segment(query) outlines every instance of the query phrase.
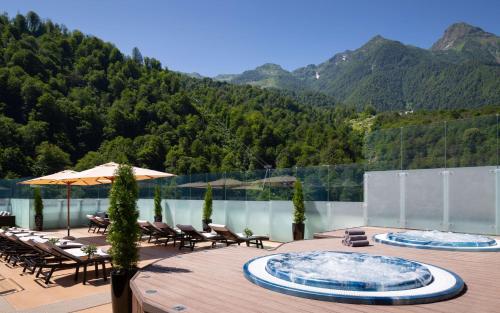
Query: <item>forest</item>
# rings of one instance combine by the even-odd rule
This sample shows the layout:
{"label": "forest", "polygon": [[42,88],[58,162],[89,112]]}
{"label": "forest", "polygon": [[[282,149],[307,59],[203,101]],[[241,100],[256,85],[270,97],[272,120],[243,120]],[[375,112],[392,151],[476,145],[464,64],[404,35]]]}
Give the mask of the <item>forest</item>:
{"label": "forest", "polygon": [[368,106],[361,110],[338,103],[330,97],[318,94],[269,90],[244,85],[240,86],[204,79],[193,78],[170,70],[154,58],[142,56],[137,47],[128,56],[110,43],[48,20],[42,20],[34,11],[24,15],[17,15],[11,18],[4,14],[0,16],[0,126],[2,133],[0,140],[0,178],[13,178],[48,174],[66,168],[81,170],[109,161],[126,162],[139,166],[181,174],[262,169],[268,165],[274,168],[328,164],[344,164],[364,161],[363,144],[366,134],[374,130],[399,126],[405,123],[419,124],[463,117],[498,113],[498,106],[465,110],[453,110],[415,113],[411,116],[402,116],[397,112],[377,113],[373,107]]}

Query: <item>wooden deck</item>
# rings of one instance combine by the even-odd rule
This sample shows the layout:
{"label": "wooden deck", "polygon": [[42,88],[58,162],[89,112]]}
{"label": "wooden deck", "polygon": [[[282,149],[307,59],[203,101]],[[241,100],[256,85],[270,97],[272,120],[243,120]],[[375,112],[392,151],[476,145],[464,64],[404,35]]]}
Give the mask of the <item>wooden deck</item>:
{"label": "wooden deck", "polygon": [[[132,288],[135,295],[134,312],[201,312],[205,313],[216,312],[274,312],[278,313],[303,312],[317,313],[322,312],[423,312],[442,312],[465,313],[500,312],[500,252],[453,252],[407,248],[384,245],[373,242],[371,247],[353,248],[342,246],[339,238],[327,238],[288,243],[280,246],[273,251],[237,246],[224,247],[212,249],[200,249],[161,260],[139,273],[132,282]],[[451,300],[429,304],[404,306],[379,306],[344,304],[306,299],[285,295],[262,288],[247,281],[243,275],[242,266],[251,258],[273,253],[306,250],[331,250],[364,252],[383,255],[403,257],[443,267],[460,275],[467,285],[467,290],[463,295]],[[370,237],[375,234],[390,231],[389,229],[365,227],[365,230]],[[330,234],[342,236],[342,231]],[[182,310],[175,310],[176,306]]]}

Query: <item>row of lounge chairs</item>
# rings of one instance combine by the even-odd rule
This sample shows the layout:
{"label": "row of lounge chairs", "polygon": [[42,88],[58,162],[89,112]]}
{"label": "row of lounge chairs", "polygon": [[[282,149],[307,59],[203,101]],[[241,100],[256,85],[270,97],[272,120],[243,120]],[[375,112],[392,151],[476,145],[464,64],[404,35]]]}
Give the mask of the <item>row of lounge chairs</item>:
{"label": "row of lounge chairs", "polygon": [[233,232],[231,229],[224,225],[214,224],[209,224],[213,232],[201,232],[197,230],[191,225],[176,224],[176,228],[174,228],[165,223],[160,222],[138,221],[139,226],[141,230],[142,237],[146,236],[149,243],[153,240],[157,243],[164,240],[165,247],[172,240],[175,247],[178,240],[179,242],[179,250],[185,247],[194,250],[196,244],[202,242],[211,242],[213,248],[218,241],[227,244],[225,245],[246,243],[247,246],[254,245],[258,248],[263,248],[263,240],[268,240],[269,236],[245,236],[242,234]]}
{"label": "row of lounge chairs", "polygon": [[83,244],[60,239],[56,244],[50,243],[43,233],[34,233],[28,230],[22,229],[13,228],[5,230],[0,230],[0,256],[8,263],[13,266],[19,265],[23,266],[23,273],[28,271],[33,275],[37,270],[36,279],[43,275],[45,284],[49,284],[54,271],[72,268],[75,269],[74,281],[78,280],[80,268],[83,268],[83,284],[86,284],[87,278],[87,267],[94,264],[96,277],[99,276],[98,266],[101,265],[102,269],[102,276],[103,280],[107,280],[107,276],[105,264],[108,262],[111,263],[111,257],[99,249],[93,257],[89,258],[81,251]]}
{"label": "row of lounge chairs", "polygon": [[151,223],[147,221],[138,221],[141,232],[142,237],[147,235],[148,239],[148,242],[151,242],[154,238],[156,243],[163,239],[165,240],[164,245],[167,245],[169,241],[173,241],[173,245],[176,246],[177,241],[181,241],[184,235],[179,231],[169,226],[168,224],[160,222],[155,222]]}
{"label": "row of lounge chairs", "polygon": [[102,228],[102,234],[106,233],[108,227],[111,223],[108,218],[102,217],[101,216],[87,215],[87,219],[89,220],[88,225],[88,232],[93,231],[93,233],[100,233]]}

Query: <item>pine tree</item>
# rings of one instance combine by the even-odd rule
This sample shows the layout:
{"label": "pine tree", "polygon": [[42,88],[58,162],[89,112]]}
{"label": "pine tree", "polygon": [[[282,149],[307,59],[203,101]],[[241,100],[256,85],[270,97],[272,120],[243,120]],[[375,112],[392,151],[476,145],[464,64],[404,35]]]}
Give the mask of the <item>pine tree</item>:
{"label": "pine tree", "polygon": [[110,200],[109,217],[112,222],[110,228],[107,239],[111,246],[110,250],[113,260],[113,266],[119,270],[126,270],[136,268],[139,256],[138,243],[140,232],[137,222],[139,215],[137,208],[138,188],[132,169],[129,165],[120,165],[115,173],[116,175],[110,194]]}
{"label": "pine tree", "polygon": [[143,64],[143,57],[140,51],[137,47],[134,47],[132,51],[132,60],[140,64]]}
{"label": "pine tree", "polygon": [[303,192],[302,187],[301,181],[297,179],[294,185],[294,192],[292,200],[293,201],[294,209],[294,223],[298,224],[302,224],[306,219],[305,214],[305,209]]}
{"label": "pine tree", "polygon": [[155,219],[159,218],[158,222],[161,222],[162,214],[161,197],[161,190],[160,186],[156,186],[155,188],[154,199],[154,213],[155,221],[158,221]]}
{"label": "pine tree", "polygon": [[210,184],[208,184],[206,193],[205,194],[203,210],[203,220],[206,221],[210,220],[212,215],[213,203],[212,188]]}

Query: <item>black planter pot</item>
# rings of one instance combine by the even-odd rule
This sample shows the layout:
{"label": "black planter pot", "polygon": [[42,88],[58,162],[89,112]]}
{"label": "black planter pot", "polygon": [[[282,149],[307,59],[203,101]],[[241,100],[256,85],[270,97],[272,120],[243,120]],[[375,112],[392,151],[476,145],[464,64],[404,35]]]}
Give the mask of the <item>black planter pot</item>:
{"label": "black planter pot", "polygon": [[292,223],[293,240],[302,240],[304,239],[305,225],[304,223],[298,223],[300,224]]}
{"label": "black planter pot", "polygon": [[157,222],[162,222],[162,215],[155,215],[154,217],[154,221]]}
{"label": "black planter pot", "polygon": [[211,223],[212,223],[212,219],[207,219],[209,220],[202,220],[202,223],[203,231],[207,232],[211,232],[211,228],[207,225]]}
{"label": "black planter pot", "polygon": [[111,279],[112,307],[113,313],[132,313],[132,293],[130,287],[130,281],[133,276],[137,273],[138,269],[134,268],[135,269],[121,270],[113,270],[110,275]]}
{"label": "black planter pot", "polygon": [[43,229],[43,215],[39,214],[36,214],[35,217],[35,225],[36,231],[42,231]]}

